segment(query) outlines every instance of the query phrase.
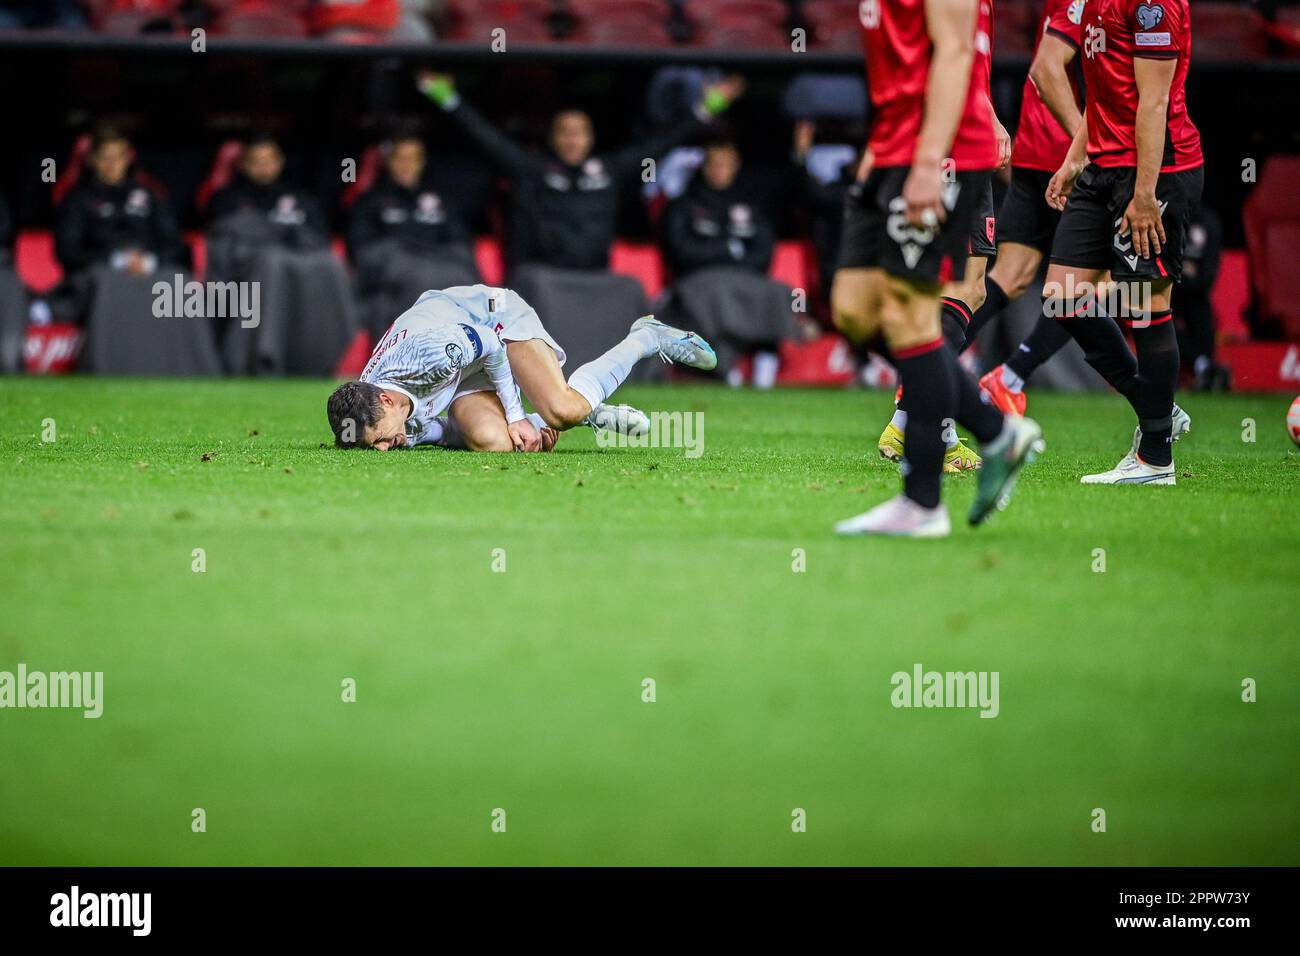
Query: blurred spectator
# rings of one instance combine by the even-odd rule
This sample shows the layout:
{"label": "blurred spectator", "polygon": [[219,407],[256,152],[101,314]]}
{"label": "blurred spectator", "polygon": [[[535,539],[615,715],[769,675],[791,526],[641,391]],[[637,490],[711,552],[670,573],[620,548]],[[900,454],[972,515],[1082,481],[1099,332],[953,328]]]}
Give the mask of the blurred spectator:
{"label": "blurred spectator", "polygon": [[705,131],[712,118],[726,109],[742,89],[742,82],[733,78],[710,86],[695,108],[693,118],[658,136],[613,152],[595,153],[595,134],[590,117],[580,110],[564,110],[553,117],[547,151],[540,154],[530,153],[509,139],[459,96],[449,76],[423,73],[420,80],[421,90],[454,119],[460,128],[512,179],[512,260],[517,264],[538,264],[571,269],[606,269],[616,228],[620,199],[630,178],[641,175],[646,160],[656,160],[674,147]]}
{"label": "blurred spectator", "polygon": [[56,254],[64,271],[64,280],[51,295],[50,307],[56,319],[86,324],[87,335],[81,363],[90,370],[113,373],[204,374],[217,371],[208,326],[180,315],[163,321],[155,312],[155,282],[184,284],[188,255],[181,241],[176,216],[166,196],[134,170],[135,150],[123,132],[104,126],[93,135],[86,170],[58,208],[54,232]]}
{"label": "blurred spectator", "polygon": [[313,33],[323,38],[351,42],[399,41],[412,43],[429,42],[435,38],[428,19],[433,5],[427,0],[315,0],[309,12],[309,25]]}
{"label": "blurred spectator", "polygon": [[790,288],[767,277],[774,249],[775,230],[761,204],[753,202],[740,177],[742,161],[735,144],[717,141],[707,147],[703,163],[683,195],[668,206],[663,221],[665,256],[675,275],[674,309],[681,313],[680,321],[709,339],[719,354],[719,367],[733,384],[739,384],[736,362],[741,354],[754,354],[752,381],[760,389],[775,384],[780,341],[797,335]]}
{"label": "blurred spectator", "polygon": [[822,301],[828,298],[837,262],[842,228],[844,199],[857,167],[857,150],[847,144],[816,144],[816,122],[809,119],[802,119],[795,122],[791,157],[797,173],[796,195],[800,196],[809,215],[809,225],[816,254]]}
{"label": "blurred spectator", "polygon": [[1218,273],[1222,246],[1222,226],[1216,214],[1208,206],[1200,205],[1192,217],[1187,236],[1182,280],[1175,289],[1171,305],[1179,334],[1179,347],[1184,367],[1192,371],[1194,378],[1193,389],[1204,391],[1221,391],[1230,389],[1230,371],[1215,361],[1216,333],[1216,320],[1210,297]]}
{"label": "blurred spectator", "polygon": [[14,268],[13,250],[15,241],[15,226],[7,199],[0,193],[0,373],[14,373],[22,370],[24,337],[26,324],[26,291]]}
{"label": "blurred spectator", "polygon": [[405,310],[425,289],[478,283],[470,232],[454,200],[432,188],[425,180],[426,154],[423,142],[416,136],[400,136],[386,145],[385,176],[355,203],[347,235],[348,250],[358,277],[359,293],[366,326],[376,339],[400,312]]}
{"label": "blurred spectator", "polygon": [[236,177],[211,197],[208,239],[208,279],[249,282],[257,293],[261,312],[256,326],[225,321],[222,348],[229,370],[238,374],[333,374],[339,360],[360,328],[347,270],[331,251],[329,225],[320,203],[311,194],[286,180],[284,153],[273,137],[253,137],[243,148]]}
{"label": "blurred spectator", "polygon": [[419,87],[511,179],[510,237],[508,245],[511,284],[544,318],[553,334],[574,345],[567,357],[574,365],[588,361],[622,339],[631,320],[649,309],[644,289],[636,278],[607,272],[621,202],[631,186],[670,148],[706,130],[709,122],[728,107],[744,86],[738,78],[711,85],[689,119],[665,133],[617,151],[596,152],[592,120],[584,111],[568,109],[553,116],[547,148],[539,153],[529,152],[505,136],[460,97],[450,76],[425,72],[419,79]]}
{"label": "blurred spectator", "polygon": [[0,30],[15,29],[58,29],[79,30],[88,27],[78,0],[0,0]]}

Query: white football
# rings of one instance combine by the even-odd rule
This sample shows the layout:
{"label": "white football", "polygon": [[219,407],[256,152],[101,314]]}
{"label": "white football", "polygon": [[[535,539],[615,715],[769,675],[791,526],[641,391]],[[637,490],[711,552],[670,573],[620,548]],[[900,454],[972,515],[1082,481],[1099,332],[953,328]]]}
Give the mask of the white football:
{"label": "white football", "polygon": [[1288,433],[1294,443],[1300,446],[1300,395],[1290,405],[1287,417],[1287,427]]}

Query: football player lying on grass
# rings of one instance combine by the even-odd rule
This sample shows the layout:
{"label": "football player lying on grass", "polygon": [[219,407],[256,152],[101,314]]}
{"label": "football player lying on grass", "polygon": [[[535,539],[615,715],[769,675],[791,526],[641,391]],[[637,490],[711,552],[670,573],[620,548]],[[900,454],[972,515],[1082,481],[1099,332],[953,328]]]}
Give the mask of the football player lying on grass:
{"label": "football player lying on grass", "polygon": [[[700,370],[712,370],[718,361],[712,347],[697,335],[670,327],[648,315],[635,321],[625,339],[598,358],[578,368],[566,382],[560,370],[567,356],[542,325],[537,313],[514,291],[476,284],[426,292],[392,324],[375,349],[360,378],[339,386],[327,400],[327,414],[338,447],[364,447],[383,451],[420,444],[436,444],[478,451],[542,451],[553,447],[555,435],[547,436],[539,428],[561,431],[583,424],[633,435],[647,431],[649,418],[629,405],[607,405],[604,400],[622,384],[637,361],[652,355]],[[520,389],[539,414],[533,421],[525,414],[520,399]]]}

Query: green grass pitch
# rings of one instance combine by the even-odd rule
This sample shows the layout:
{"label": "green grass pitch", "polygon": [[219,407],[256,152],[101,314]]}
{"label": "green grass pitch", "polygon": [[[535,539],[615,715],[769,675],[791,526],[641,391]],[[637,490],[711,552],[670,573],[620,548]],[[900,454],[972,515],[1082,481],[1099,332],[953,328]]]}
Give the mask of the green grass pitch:
{"label": "green grass pitch", "polygon": [[[590,431],[569,432],[551,456],[338,452],[326,447],[325,382],[140,382],[79,379],[0,382],[0,669],[104,671],[104,715],[96,721],[71,710],[0,710],[0,864],[1300,864],[1300,456],[1285,436],[1283,396],[1185,397],[1194,429],[1179,445],[1177,488],[1081,488],[1079,474],[1112,466],[1126,448],[1133,420],[1118,397],[1031,395],[1049,451],[1024,477],[1010,509],[976,532],[964,526],[973,478],[945,483],[956,531],[945,543],[836,539],[830,526],[895,492],[898,476],[873,450],[891,403],[886,393],[787,391],[763,394],[698,387],[625,389],[620,401],[705,414],[705,454],[692,461],[673,449],[598,449]],[[1001,713],[988,720],[969,709],[894,709],[890,676],[919,664],[937,671],[998,671]],[[206,833],[191,832],[193,809],[206,811]],[[1258,701],[1242,702],[1244,679],[1256,681]],[[1092,832],[1095,807],[1106,811],[1106,832]],[[792,832],[794,810],[806,811],[806,832]],[[642,702],[644,679],[656,681],[655,702]]]}

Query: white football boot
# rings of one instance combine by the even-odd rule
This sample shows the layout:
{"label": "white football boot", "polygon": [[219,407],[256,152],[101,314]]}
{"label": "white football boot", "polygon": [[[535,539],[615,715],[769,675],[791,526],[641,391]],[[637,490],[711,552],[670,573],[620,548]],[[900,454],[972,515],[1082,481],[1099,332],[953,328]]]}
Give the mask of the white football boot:
{"label": "white football boot", "polygon": [[1085,484],[1117,485],[1121,484],[1176,485],[1175,468],[1173,463],[1167,466],[1154,466],[1144,462],[1131,451],[1120,460],[1115,468],[1105,472],[1084,476],[1079,480]]}
{"label": "white football boot", "polygon": [[[1176,442],[1181,436],[1190,432],[1191,424],[1191,419],[1188,413],[1175,403],[1173,406],[1171,423],[1172,427],[1172,440]],[[1141,439],[1141,426],[1136,426],[1129,455],[1136,455]]]}
{"label": "white football boot", "polygon": [[951,527],[946,507],[941,502],[936,508],[926,508],[901,494],[860,515],[841,521],[835,525],[835,533],[842,535],[880,535],[919,538],[941,538],[950,535]]}
{"label": "white football boot", "polygon": [[701,337],[694,333],[672,327],[656,319],[651,315],[641,317],[632,324],[631,331],[635,332],[645,328],[651,330],[656,336],[658,353],[664,361],[683,365],[704,371],[713,370],[717,365],[717,357],[712,347]]}
{"label": "white football boot", "polygon": [[584,421],[595,430],[609,430],[625,435],[640,437],[648,433],[651,425],[649,417],[643,412],[631,406],[623,404],[617,405],[599,404]]}

